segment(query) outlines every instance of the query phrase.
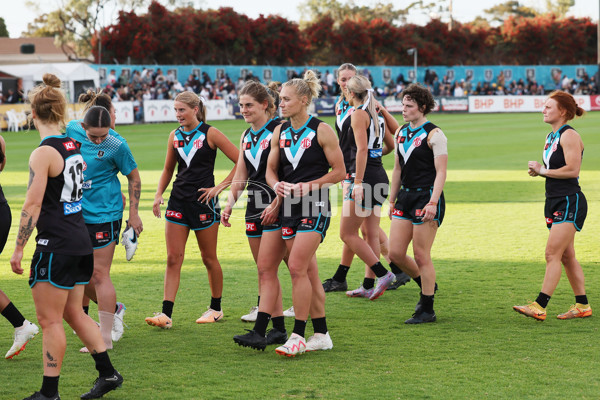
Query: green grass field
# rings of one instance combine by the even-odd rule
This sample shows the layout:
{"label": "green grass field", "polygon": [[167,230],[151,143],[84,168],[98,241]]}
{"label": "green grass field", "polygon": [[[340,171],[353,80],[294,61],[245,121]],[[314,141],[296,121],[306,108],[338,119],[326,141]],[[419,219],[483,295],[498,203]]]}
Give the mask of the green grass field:
{"label": "green grass field", "polygon": [[[449,172],[445,191],[447,204],[446,217],[432,250],[440,288],[436,296],[437,323],[424,326],[407,326],[402,322],[410,317],[420,291],[413,282],[374,301],[347,298],[343,293],[327,294],[327,316],[334,347],[331,351],[308,354],[294,359],[277,356],[272,346],[262,353],[235,345],[231,337],[253,327],[239,320],[256,301],[257,273],[244,235],[243,210],[237,209],[233,228],[220,228],[219,254],[224,273],[223,322],[201,327],[194,320],[209,306],[210,296],[206,274],[194,239],[189,241],[174,313],[174,328],[166,331],[147,326],[143,318],[161,309],[166,253],[164,242],[164,221],[152,217],[152,201],[164,159],[167,137],[174,124],[122,126],[117,130],[126,137],[140,166],[143,186],[141,213],[145,229],[133,261],[126,262],[122,245],[117,248],[112,273],[119,300],[126,304],[128,329],[109,355],[126,380],[122,388],[105,397],[112,399],[373,399],[598,398],[600,392],[599,317],[564,322],[552,317],[567,310],[574,300],[567,278],[563,277],[549,305],[549,317],[543,324],[516,314],[511,306],[536,299],[544,274],[544,247],[548,235],[543,215],[544,180],[527,176],[528,160],[540,160],[545,134],[549,131],[540,114],[492,114],[488,115],[433,115],[431,120],[442,127],[449,139]],[[8,164],[0,179],[13,213],[13,225],[7,246],[0,258],[0,286],[28,319],[37,321],[26,276],[15,276],[9,266],[27,182],[27,158],[40,139],[36,132],[6,134]],[[584,230],[576,236],[576,251],[586,274],[588,294],[593,307],[598,307],[600,210],[600,113],[590,113],[572,123],[582,135],[586,148],[580,182],[590,205]],[[14,360],[0,361],[0,399],[20,399],[39,389],[42,380],[41,334]],[[63,399],[75,399],[90,388],[96,376],[91,357],[78,352],[82,342],[67,328],[67,350],[59,388]],[[317,255],[322,279],[330,277],[337,267],[342,247],[338,234],[339,216],[335,216]],[[245,126],[241,121],[214,122],[236,145]],[[0,352],[11,347],[13,328],[8,322],[0,318]],[[286,268],[280,270],[285,309],[291,305],[291,283]],[[348,276],[351,288],[361,284],[364,268],[356,259]],[[217,162],[218,177],[223,178],[232,164],[221,156]],[[35,246],[29,243],[24,260],[29,260]],[[389,155],[385,161],[390,174],[394,159]],[[390,220],[384,219],[381,226],[388,231]],[[313,332],[309,322],[307,336]],[[287,320],[289,332],[293,323]]]}

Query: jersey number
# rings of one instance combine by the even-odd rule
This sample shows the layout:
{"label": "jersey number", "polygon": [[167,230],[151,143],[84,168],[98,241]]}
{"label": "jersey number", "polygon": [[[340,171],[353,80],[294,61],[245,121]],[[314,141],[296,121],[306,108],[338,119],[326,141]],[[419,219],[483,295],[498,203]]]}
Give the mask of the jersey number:
{"label": "jersey number", "polygon": [[83,182],[83,159],[80,154],[69,157],[69,158],[65,160],[65,169],[63,173],[64,180],[64,184],[61,196],[61,202],[73,202],[81,200],[83,192],[82,190]]}

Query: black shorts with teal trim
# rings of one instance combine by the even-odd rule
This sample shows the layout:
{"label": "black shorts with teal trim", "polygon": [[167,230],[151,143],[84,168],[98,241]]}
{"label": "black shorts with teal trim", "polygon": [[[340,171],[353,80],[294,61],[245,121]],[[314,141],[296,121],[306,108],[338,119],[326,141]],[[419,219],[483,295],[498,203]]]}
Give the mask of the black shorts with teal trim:
{"label": "black shorts with teal trim", "polygon": [[[363,188],[363,199],[359,205],[364,209],[372,209],[377,206],[381,206],[385,201],[389,194],[389,180],[386,171],[382,168],[366,168],[362,184]],[[352,193],[354,185],[353,178],[348,176],[344,181],[345,184],[349,183],[351,185],[348,191],[344,197],[344,201],[355,201],[352,197]]]}
{"label": "black shorts with teal trim", "polygon": [[122,225],[122,220],[117,220],[110,222],[106,223],[94,224],[86,224],[90,237],[91,242],[94,249],[99,249],[107,246],[114,241],[117,245],[119,242],[119,237]]}
{"label": "black shorts with teal trim", "polygon": [[165,217],[167,221],[180,225],[186,226],[193,230],[202,230],[210,227],[214,224],[220,222],[220,208],[218,200],[212,199],[208,204],[198,201],[186,201],[171,197],[168,203]]}
{"label": "black shorts with teal trim", "polygon": [[551,228],[553,224],[568,223],[573,223],[577,231],[580,231],[583,227],[587,214],[587,200],[582,192],[579,192],[572,195],[547,198],[545,204],[545,216],[548,229]]}
{"label": "black shorts with teal trim", "polygon": [[94,260],[93,253],[81,256],[59,254],[48,252],[40,252],[36,251],[33,256],[30,271],[29,284],[32,289],[37,282],[49,282],[54,286],[63,289],[73,289],[75,285],[84,285],[88,283],[93,273],[94,267]]}
{"label": "black shorts with teal trim", "polygon": [[263,232],[267,232],[280,230],[282,226],[281,222],[281,218],[277,219],[274,224],[268,225],[262,225],[262,220],[259,218],[245,218],[246,230],[246,236],[250,238],[253,237],[258,238],[262,237]]}
{"label": "black shorts with teal trim", "polygon": [[297,233],[308,232],[318,232],[321,236],[321,242],[323,241],[330,223],[330,217],[327,217],[320,213],[318,217],[287,217],[282,218],[282,238],[287,240],[295,237]]}
{"label": "black shorts with teal trim", "polygon": [[[423,213],[423,208],[429,203],[433,187],[419,188],[406,188],[402,187],[398,193],[392,214],[392,218],[410,220],[415,225],[422,224]],[[434,219],[438,224],[439,227],[442,223],[445,215],[445,200],[443,191],[436,206],[437,210]]]}

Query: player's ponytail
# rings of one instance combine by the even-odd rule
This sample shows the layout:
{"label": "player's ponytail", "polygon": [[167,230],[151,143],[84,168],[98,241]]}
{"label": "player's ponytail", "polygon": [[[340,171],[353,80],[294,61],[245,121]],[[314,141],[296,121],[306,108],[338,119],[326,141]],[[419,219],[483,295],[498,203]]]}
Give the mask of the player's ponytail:
{"label": "player's ponytail", "polygon": [[369,114],[373,121],[376,135],[378,138],[380,135],[380,128],[378,120],[378,111],[374,97],[374,93],[369,80],[364,76],[360,75],[356,75],[348,80],[347,87],[348,92],[354,93],[358,100],[363,102],[365,111]]}
{"label": "player's ponytail", "polygon": [[563,91],[558,90],[552,92],[549,96],[550,99],[554,99],[557,103],[560,110],[565,111],[565,121],[569,121],[575,118],[575,116],[581,116],[586,112],[580,107],[579,107],[576,101],[572,95],[568,93]]}
{"label": "player's ponytail", "polygon": [[88,110],[94,106],[98,106],[103,107],[109,111],[112,107],[112,102],[111,97],[107,94],[100,91],[96,91],[89,89],[80,95],[78,99],[79,103],[84,105],[84,111]]}
{"label": "player's ponytail", "polygon": [[295,78],[283,84],[283,86],[288,87],[294,87],[298,96],[302,97],[306,96],[307,99],[305,105],[307,108],[311,103],[313,98],[318,97],[321,89],[320,81],[315,72],[311,70],[307,70],[304,75],[302,79]]}

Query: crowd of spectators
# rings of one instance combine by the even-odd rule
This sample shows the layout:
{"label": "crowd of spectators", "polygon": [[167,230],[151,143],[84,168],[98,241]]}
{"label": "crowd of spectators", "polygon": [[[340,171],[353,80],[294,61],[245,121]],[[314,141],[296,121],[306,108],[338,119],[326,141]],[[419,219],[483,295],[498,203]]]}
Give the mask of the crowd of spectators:
{"label": "crowd of spectators", "polygon": [[[206,99],[223,99],[236,102],[238,89],[248,80],[261,80],[250,72],[244,77],[238,77],[235,81],[224,73],[213,79],[205,72],[198,75],[190,74],[185,81],[178,81],[175,68],[164,72],[161,68],[144,68],[140,70],[135,70],[130,74],[127,69],[117,76],[113,68],[103,81],[103,90],[115,101],[132,101],[134,106],[135,119],[139,121],[143,119],[143,101],[148,100],[163,100],[174,99],[178,93],[188,90],[196,93]],[[598,75],[590,77],[586,72],[580,78],[570,78],[558,68],[553,70],[551,87],[545,87],[537,83],[535,79],[507,79],[502,71],[491,81],[474,83],[471,76],[460,79],[456,79],[447,72],[441,79],[434,70],[427,69],[422,84],[426,85],[434,96],[449,97],[458,97],[470,95],[543,95],[557,89],[563,90],[576,95],[599,94]],[[374,86],[371,74],[367,68],[359,71],[369,78],[379,98],[392,97],[398,98],[406,86],[411,83],[401,72],[395,79],[391,78],[383,86]],[[323,89],[321,95],[335,97],[341,92],[332,70],[327,70],[320,76]],[[17,91],[8,88],[0,97],[0,104],[23,103],[23,95]],[[297,78],[302,76],[303,72],[293,71],[288,78]]]}

